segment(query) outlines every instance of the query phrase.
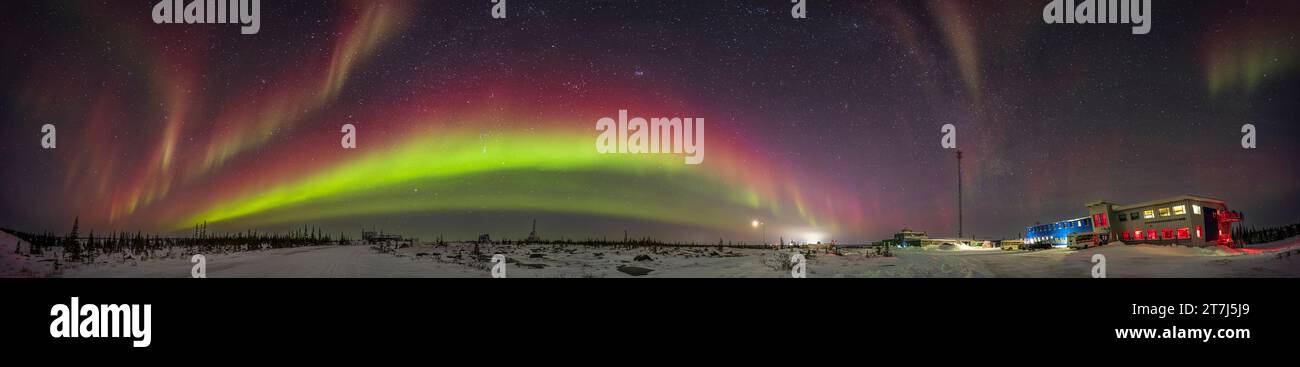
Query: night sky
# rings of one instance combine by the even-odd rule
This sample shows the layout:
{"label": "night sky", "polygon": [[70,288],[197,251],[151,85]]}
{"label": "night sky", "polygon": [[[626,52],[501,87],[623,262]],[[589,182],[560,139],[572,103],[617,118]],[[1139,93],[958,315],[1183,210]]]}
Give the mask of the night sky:
{"label": "night sky", "polygon": [[[524,238],[534,218],[545,238],[634,237],[704,241],[837,240],[842,243],[878,240],[905,226],[946,237],[957,234],[955,151],[940,148],[941,126],[953,123],[964,158],[965,235],[992,238],[1015,237],[1031,224],[1085,216],[1089,201],[1132,203],[1191,193],[1219,198],[1246,215],[1246,225],[1276,225],[1300,221],[1300,40],[1300,1],[1155,1],[1151,33],[1133,36],[1130,25],[1047,25],[1042,21],[1043,1],[808,1],[808,19],[791,19],[789,1],[508,1],[508,19],[490,19],[490,1],[262,1],[260,33],[243,36],[233,24],[154,24],[149,15],[155,1],[5,1],[0,7],[0,64],[0,227],[64,233],[78,216],[82,232],[120,230],[186,234],[204,220],[214,232],[283,231],[308,225],[353,234],[368,226],[423,238]],[[594,148],[596,119],[617,116],[621,108],[638,117],[705,118],[705,163],[687,166],[680,155],[599,155]],[[1258,128],[1258,149],[1242,149],[1240,127],[1248,122]],[[341,125],[357,126],[356,150],[340,148]],[[41,149],[42,124],[57,126],[57,149]]]}

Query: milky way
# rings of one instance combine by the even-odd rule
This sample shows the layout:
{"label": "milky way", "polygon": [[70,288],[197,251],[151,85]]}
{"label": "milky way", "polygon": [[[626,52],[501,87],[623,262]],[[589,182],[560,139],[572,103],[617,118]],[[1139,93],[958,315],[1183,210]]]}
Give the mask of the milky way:
{"label": "milky way", "polygon": [[[955,124],[963,160],[966,233],[984,237],[1015,237],[1026,225],[1079,216],[1088,201],[1132,202],[1190,193],[1222,198],[1260,225],[1300,221],[1299,127],[1297,30],[1300,8],[1294,1],[1154,3],[1152,32],[1136,36],[1124,25],[1044,25],[1041,2],[809,1],[809,19],[793,20],[786,1],[511,1],[508,19],[491,19],[488,1],[428,1],[288,2],[265,0],[258,34],[244,35],[230,25],[152,23],[152,2],[8,2],[4,7],[3,133],[0,143],[0,227],[61,232],[78,216],[83,228],[184,233],[204,221],[215,231],[273,230],[313,224],[344,232],[371,225],[416,235],[523,237],[534,217],[550,236],[615,236],[624,233],[684,240],[835,239],[845,243],[874,240],[902,227],[956,234],[956,153],[939,147],[941,125]],[[707,158],[702,165],[685,165],[680,155],[601,155],[594,150],[596,120],[625,110],[645,118],[686,116],[707,119]],[[1240,126],[1249,122],[1260,128],[1260,148],[1240,149]],[[40,149],[41,125],[58,126],[58,149]],[[340,148],[343,124],[357,126],[357,149]]]}

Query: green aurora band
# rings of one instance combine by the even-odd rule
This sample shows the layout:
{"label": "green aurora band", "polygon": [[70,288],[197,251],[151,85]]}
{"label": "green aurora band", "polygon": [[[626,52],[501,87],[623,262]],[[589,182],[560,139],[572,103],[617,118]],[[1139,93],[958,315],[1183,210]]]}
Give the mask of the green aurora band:
{"label": "green aurora band", "polygon": [[[748,223],[748,216],[764,212],[779,218],[782,206],[775,200],[767,200],[746,185],[713,173],[708,165],[719,159],[699,166],[684,165],[681,154],[600,154],[595,151],[593,134],[545,132],[522,133],[512,132],[487,136],[469,132],[426,134],[405,139],[389,149],[368,152],[358,148],[358,157],[280,184],[229,198],[170,225],[173,230],[187,229],[200,222],[269,225],[338,217],[394,213],[474,210],[553,212],[613,216],[733,231],[739,223]],[[789,221],[816,227],[817,221],[795,200],[798,219]]]}

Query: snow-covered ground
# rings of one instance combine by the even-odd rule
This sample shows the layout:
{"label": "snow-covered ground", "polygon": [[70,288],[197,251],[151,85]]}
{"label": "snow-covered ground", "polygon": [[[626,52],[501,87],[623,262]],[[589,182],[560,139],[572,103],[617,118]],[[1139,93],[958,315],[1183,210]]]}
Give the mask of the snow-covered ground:
{"label": "snow-covered ground", "polygon": [[29,251],[30,245],[26,242],[4,231],[0,231],[0,278],[31,277],[47,276],[55,272],[54,260],[46,257],[32,257],[23,255]]}
{"label": "snow-covered ground", "polygon": [[[363,245],[308,247],[207,255],[207,276],[212,278],[231,277],[490,277],[491,255],[500,253],[507,258],[507,277],[612,278],[651,277],[789,277],[789,251],[703,247],[655,247],[555,245],[519,245],[427,244],[385,251]],[[808,255],[807,271],[810,278],[895,277],[1090,277],[1093,254],[1105,254],[1108,278],[1156,277],[1300,277],[1300,238],[1247,250],[1116,244],[1084,250],[1007,251],[980,249],[897,249],[892,257],[877,256],[869,249],[844,249],[839,255],[818,252]],[[189,277],[192,264],[185,255],[150,260],[111,260],[67,266],[52,272],[50,262],[13,253],[16,239],[0,235],[1,277],[55,276],[72,277]]]}
{"label": "snow-covered ground", "polygon": [[[994,252],[952,252],[948,253],[914,252],[900,252],[900,260],[916,256],[931,258],[921,264],[938,264],[942,267],[961,269],[966,274],[977,277],[1040,277],[1085,278],[1091,276],[1092,258],[1097,253],[1105,256],[1107,277],[1112,278],[1194,278],[1243,277],[1300,277],[1300,251],[1292,249],[1288,252],[1249,254],[1228,252],[1215,248],[1193,248],[1177,246],[1133,245],[1114,244],[1085,250],[1054,249],[1038,251]],[[906,271],[895,276],[908,276]],[[934,266],[923,266],[919,269],[928,269]]]}
{"label": "snow-covered ground", "polygon": [[[416,261],[378,253],[367,246],[322,246],[266,250],[261,251],[206,255],[206,275],[210,278],[372,278],[399,277],[471,277],[482,276],[483,272],[459,266],[429,262]],[[71,267],[63,272],[64,277],[115,278],[120,277],[190,277],[193,264],[188,257],[133,262],[95,264]]]}

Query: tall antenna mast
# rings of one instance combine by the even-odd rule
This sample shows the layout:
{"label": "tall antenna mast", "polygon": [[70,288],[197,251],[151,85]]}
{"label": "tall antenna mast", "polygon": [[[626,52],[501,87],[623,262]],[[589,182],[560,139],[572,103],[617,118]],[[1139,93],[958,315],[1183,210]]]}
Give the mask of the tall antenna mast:
{"label": "tall antenna mast", "polygon": [[959,149],[956,153],[958,170],[957,181],[958,220],[958,237],[959,239],[963,237],[963,221],[962,198],[962,169],[961,165],[962,153]]}

